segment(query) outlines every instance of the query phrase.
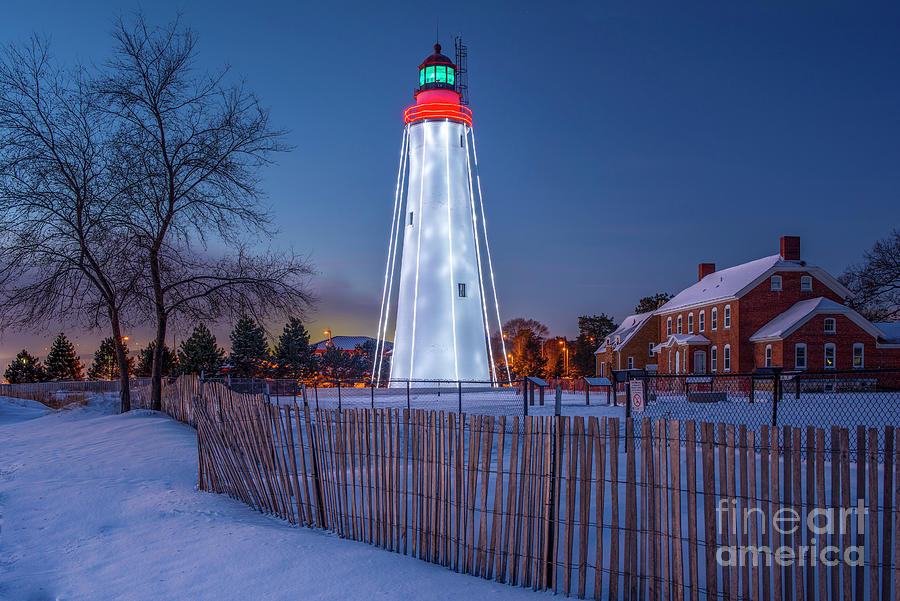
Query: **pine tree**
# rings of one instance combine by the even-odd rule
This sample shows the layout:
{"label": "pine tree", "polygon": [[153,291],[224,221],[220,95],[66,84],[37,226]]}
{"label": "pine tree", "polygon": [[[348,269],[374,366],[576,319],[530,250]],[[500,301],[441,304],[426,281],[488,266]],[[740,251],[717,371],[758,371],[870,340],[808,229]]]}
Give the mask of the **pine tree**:
{"label": "pine tree", "polygon": [[186,374],[202,374],[211,376],[219,371],[225,358],[225,352],[217,346],[216,338],[203,323],[195,327],[190,337],[183,341],[178,352],[179,371]]}
{"label": "pine tree", "polygon": [[288,378],[303,378],[310,377],[315,372],[316,364],[315,356],[309,344],[309,333],[298,318],[291,317],[283,331],[274,350],[277,377]]}
{"label": "pine tree", "polygon": [[84,378],[84,366],[78,357],[74,346],[67,338],[64,333],[60,333],[53,342],[45,362],[45,367],[48,379],[56,381],[61,380],[79,380]]}
{"label": "pine tree", "polygon": [[268,360],[271,358],[263,330],[251,317],[244,315],[237,322],[231,334],[232,352],[229,358],[231,366],[231,374],[236,377],[260,377],[265,375]]}
{"label": "pine tree", "polygon": [[[92,363],[88,370],[87,375],[89,379],[118,379],[120,374],[115,352],[113,338],[109,337],[102,340],[99,349],[95,352]],[[127,361],[129,373],[134,372],[134,357],[129,357],[129,348],[123,343]]]}
{"label": "pine tree", "polygon": [[[155,348],[155,341],[151,341],[146,348],[140,350],[138,355],[137,364],[135,371],[135,375],[143,377],[150,377],[152,373],[153,352]],[[178,368],[178,358],[173,350],[164,344],[162,356],[163,357],[162,370],[162,375],[165,377],[179,373]]]}
{"label": "pine tree", "polygon": [[38,359],[24,349],[17,354],[4,373],[5,380],[11,384],[42,382],[46,380],[46,373],[44,367]]}

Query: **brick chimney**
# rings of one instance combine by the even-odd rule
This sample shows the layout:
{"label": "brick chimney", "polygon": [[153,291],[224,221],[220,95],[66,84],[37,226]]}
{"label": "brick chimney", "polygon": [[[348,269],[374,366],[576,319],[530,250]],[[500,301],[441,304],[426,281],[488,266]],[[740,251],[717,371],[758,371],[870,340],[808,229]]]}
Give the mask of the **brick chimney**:
{"label": "brick chimney", "polygon": [[698,267],[698,281],[711,274],[716,271],[715,263],[700,263]]}
{"label": "brick chimney", "polygon": [[792,261],[800,261],[800,236],[782,236],[780,239],[780,255],[782,259]]}

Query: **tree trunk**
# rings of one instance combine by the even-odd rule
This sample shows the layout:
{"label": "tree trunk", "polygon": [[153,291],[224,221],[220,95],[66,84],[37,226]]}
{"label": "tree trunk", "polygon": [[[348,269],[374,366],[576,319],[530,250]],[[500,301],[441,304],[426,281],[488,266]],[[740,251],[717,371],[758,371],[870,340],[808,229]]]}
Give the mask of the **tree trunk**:
{"label": "tree trunk", "polygon": [[128,367],[128,363],[122,339],[121,329],[119,321],[118,312],[113,308],[109,308],[109,316],[113,332],[113,341],[120,375],[120,409],[121,413],[125,413],[131,410],[130,395],[130,385]]}
{"label": "tree trunk", "polygon": [[165,341],[167,321],[163,289],[160,275],[158,250],[155,246],[150,253],[151,278],[154,291],[154,301],[157,319],[157,328],[154,351],[152,361],[151,386],[151,410],[161,411],[162,360],[163,348]]}

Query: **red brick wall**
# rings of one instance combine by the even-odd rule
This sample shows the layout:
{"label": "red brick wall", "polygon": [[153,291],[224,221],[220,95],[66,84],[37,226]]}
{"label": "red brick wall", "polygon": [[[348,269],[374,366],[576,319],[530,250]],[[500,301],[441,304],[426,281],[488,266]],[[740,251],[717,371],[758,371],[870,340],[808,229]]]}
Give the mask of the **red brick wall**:
{"label": "red brick wall", "polygon": [[[609,350],[597,356],[597,374],[600,375],[600,362],[606,363],[605,377],[610,377],[610,369],[628,369],[627,357],[631,355],[634,359],[634,369],[645,369],[647,364],[657,364],[657,357],[649,358],[649,342],[657,342],[659,316],[655,315],[649,318],[640,329],[628,342],[619,353]],[[621,355],[621,365],[619,366],[619,355]]]}
{"label": "red brick wall", "polygon": [[[836,349],[836,370],[852,370],[852,349],[854,343],[864,343],[864,367],[869,369],[886,367],[893,368],[900,368],[900,349],[877,349],[874,337],[843,315],[822,315],[814,315],[810,320],[790,335],[784,342],[784,355],[785,363],[781,364],[787,369],[794,369],[795,345],[801,343],[807,343],[807,371],[820,371],[824,369],[824,344],[834,342]],[[824,330],[824,320],[828,316],[836,319],[836,334],[826,334]]]}
{"label": "red brick wall", "polygon": [[[677,316],[682,315],[683,333],[688,334],[688,317],[691,312],[694,316],[694,326],[693,333],[702,335],[711,340],[709,347],[705,347],[707,354],[707,372],[710,368],[710,348],[714,345],[718,347],[719,356],[717,373],[721,373],[723,369],[723,349],[726,344],[731,344],[731,372],[737,371],[737,359],[739,355],[738,332],[739,301],[734,300],[726,302],[715,303],[674,313],[659,316],[659,342],[667,341],[667,328],[666,321],[668,317],[672,317],[672,332],[677,334]],[[724,307],[729,304],[731,308],[731,327],[726,330],[724,318]],[[660,373],[668,373],[668,357],[664,355],[659,362]],[[712,330],[712,308],[717,308],[718,316],[717,330]],[[705,326],[703,332],[699,328],[699,314],[701,310],[705,313]],[[693,371],[693,348],[688,354],[688,370]],[[672,360],[674,369],[674,354],[675,350],[682,351],[685,347],[672,347],[673,356]]]}

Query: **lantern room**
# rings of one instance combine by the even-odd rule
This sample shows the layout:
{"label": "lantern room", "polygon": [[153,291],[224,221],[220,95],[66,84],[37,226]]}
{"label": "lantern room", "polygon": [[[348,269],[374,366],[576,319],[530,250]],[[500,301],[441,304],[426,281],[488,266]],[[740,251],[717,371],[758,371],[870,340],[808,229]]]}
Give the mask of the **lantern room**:
{"label": "lantern room", "polygon": [[419,87],[417,93],[422,91],[438,89],[455,90],[456,80],[456,65],[447,57],[441,54],[441,44],[434,44],[435,53],[427,58],[419,67]]}

